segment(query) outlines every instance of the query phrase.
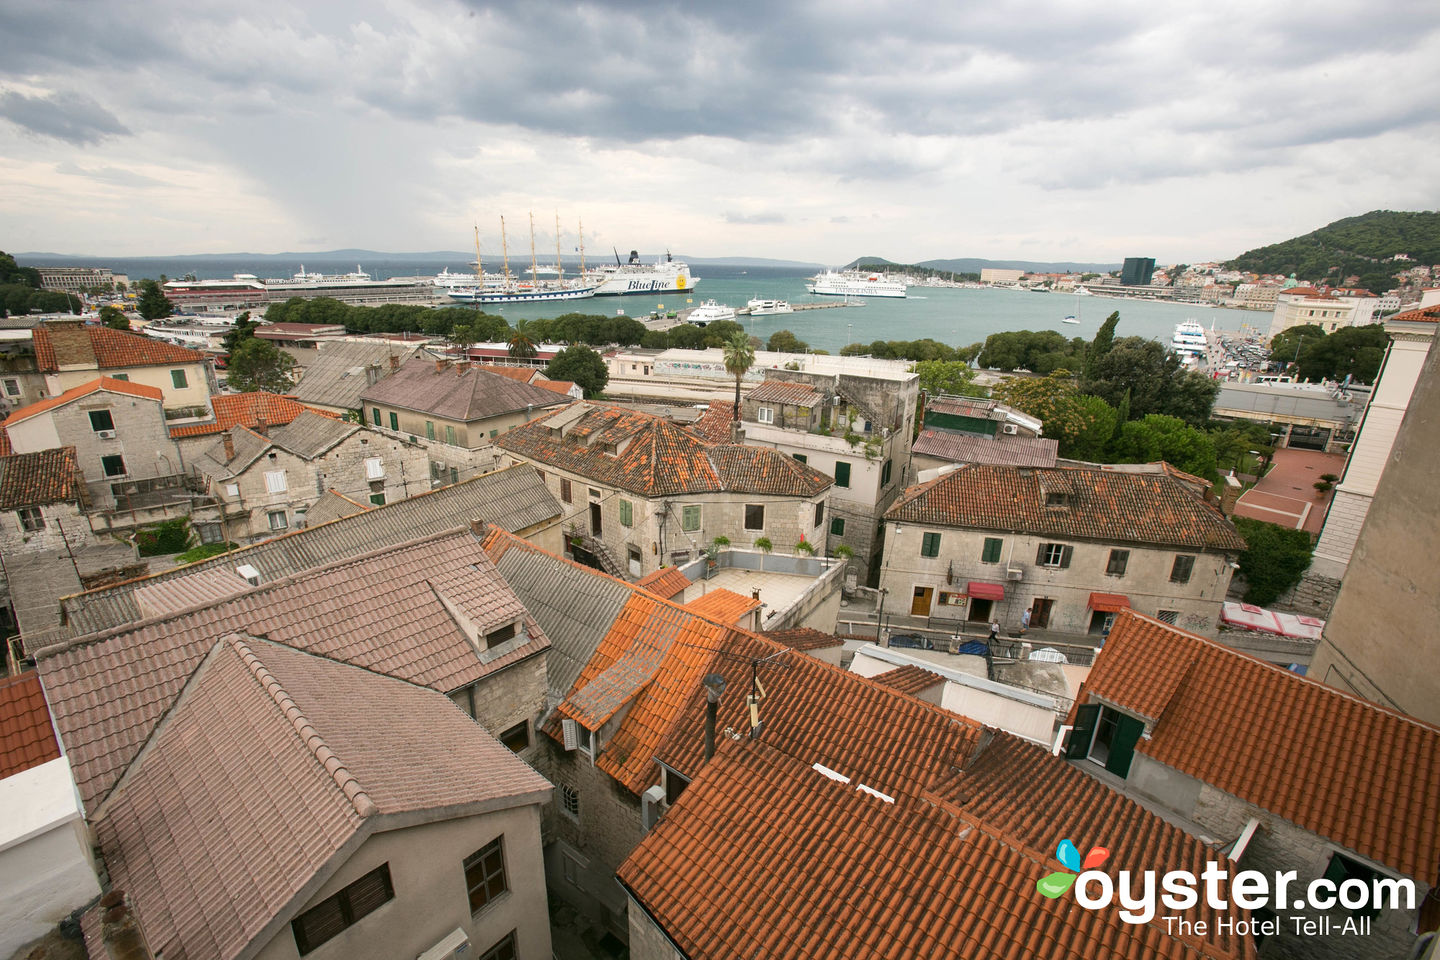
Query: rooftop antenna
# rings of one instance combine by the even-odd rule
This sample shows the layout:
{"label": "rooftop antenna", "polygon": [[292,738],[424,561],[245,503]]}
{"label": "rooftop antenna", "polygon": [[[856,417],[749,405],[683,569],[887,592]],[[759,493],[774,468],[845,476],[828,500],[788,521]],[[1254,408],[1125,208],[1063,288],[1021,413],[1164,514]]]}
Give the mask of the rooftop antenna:
{"label": "rooftop antenna", "polygon": [[583,235],[583,218],[578,218],[577,220],[579,227],[579,241],[580,273],[583,282],[586,274]]}

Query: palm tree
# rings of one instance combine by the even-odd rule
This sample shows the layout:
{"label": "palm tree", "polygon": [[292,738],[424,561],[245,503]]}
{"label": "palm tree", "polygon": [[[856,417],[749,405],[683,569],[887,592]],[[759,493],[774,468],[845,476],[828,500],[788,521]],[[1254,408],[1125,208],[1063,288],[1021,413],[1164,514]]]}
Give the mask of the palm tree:
{"label": "palm tree", "polygon": [[533,359],[537,354],[537,349],[534,341],[528,333],[528,324],[524,321],[518,321],[515,331],[509,339],[509,354],[511,358],[520,359]]}
{"label": "palm tree", "polygon": [[734,376],[736,382],[733,418],[737,423],[741,419],[740,406],[740,393],[742,379],[754,363],[755,353],[747,335],[742,331],[737,331],[728,342],[724,343],[724,363],[726,371]]}

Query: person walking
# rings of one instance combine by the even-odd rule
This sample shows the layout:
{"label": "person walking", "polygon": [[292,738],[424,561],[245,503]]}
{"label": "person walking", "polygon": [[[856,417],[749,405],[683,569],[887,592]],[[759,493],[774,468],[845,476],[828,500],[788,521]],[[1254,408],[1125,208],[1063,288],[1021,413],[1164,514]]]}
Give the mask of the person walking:
{"label": "person walking", "polygon": [[1028,607],[1023,613],[1022,618],[1021,629],[1020,631],[1023,636],[1028,629],[1031,619],[1031,611]]}
{"label": "person walking", "polygon": [[989,639],[992,643],[998,640],[1000,632],[1000,624],[996,621],[992,621],[990,625]]}

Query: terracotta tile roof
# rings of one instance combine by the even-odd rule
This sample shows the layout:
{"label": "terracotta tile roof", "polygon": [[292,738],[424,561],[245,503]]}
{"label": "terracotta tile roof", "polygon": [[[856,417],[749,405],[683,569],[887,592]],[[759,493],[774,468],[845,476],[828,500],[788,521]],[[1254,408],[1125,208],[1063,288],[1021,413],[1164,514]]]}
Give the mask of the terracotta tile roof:
{"label": "terracotta tile roof", "polygon": [[521,458],[589,478],[595,482],[650,497],[725,491],[780,496],[812,497],[834,484],[831,478],[773,449],[732,444],[706,445],[689,431],[665,419],[639,411],[582,402],[522,425],[496,439],[495,444]]}
{"label": "terracotta tile roof", "polygon": [[1429,306],[1398,313],[1386,318],[1385,322],[1397,321],[1402,322],[1431,322],[1440,321],[1440,302]]}
{"label": "terracotta tile roof", "polygon": [[765,380],[748,393],[746,399],[764,403],[776,403],[812,407],[822,405],[826,398],[809,383],[792,382],[780,380]]}
{"label": "terracotta tile roof", "polygon": [[[1246,545],[1231,523],[1182,481],[1166,473],[1129,473],[1083,468],[1031,468],[970,464],[929,482],[910,488],[886,513],[887,520],[991,530],[1014,531],[1068,538],[1155,544],[1222,551],[1242,551]],[[1046,507],[1046,490],[1065,488],[1071,496],[1067,508]]]}
{"label": "terracotta tile roof", "polygon": [[[794,755],[770,742],[769,730],[761,741],[722,739],[717,754],[618,870],[619,880],[691,960],[780,955],[794,960],[1011,957],[1062,958],[1248,958],[1256,955],[1250,938],[1213,933],[1218,913],[1202,905],[1183,916],[1207,921],[1209,936],[1171,936],[1162,916],[1147,924],[1129,925],[1113,910],[1092,912],[1079,909],[1066,898],[1050,900],[1037,893],[1034,882],[1061,866],[1052,859],[1057,839],[1070,837],[1078,847],[1105,846],[1131,870],[1160,863],[1202,871],[1207,849],[1199,842],[1030,743],[1000,732],[973,758],[960,758],[964,770],[921,798],[888,794],[893,803],[857,787],[876,788],[866,769]],[[913,744],[876,727],[869,732],[898,750],[914,750]],[[850,779],[843,784],[813,768],[818,761]]]}
{"label": "terracotta tile roof", "polygon": [[177,438],[221,433],[238,425],[253,429],[258,427],[262,418],[271,427],[288,424],[307,411],[332,419],[338,419],[338,415],[306,406],[292,397],[262,392],[212,396],[211,401],[214,422],[178,426],[170,429],[171,438]]}
{"label": "terracotta tile roof", "polygon": [[843,640],[839,637],[811,628],[802,627],[783,630],[764,631],[763,637],[794,650],[804,652],[835,647],[843,645]]}
{"label": "terracotta tile roof", "polygon": [[201,352],[169,344],[143,335],[98,326],[71,324],[46,325],[35,327],[33,335],[37,369],[42,372],[54,372],[66,367],[90,367],[100,369],[126,368],[130,367],[206,363],[208,358]]}
{"label": "terracotta tile roof", "polygon": [[[468,530],[455,530],[263,584],[212,604],[128,625],[35,651],[54,715],[87,807],[106,795],[177,696],[195,667],[219,638],[242,630],[448,693],[546,649],[549,642]],[[524,618],[526,641],[512,651],[487,663],[480,660],[473,640],[457,622],[446,603],[482,629]],[[232,568],[248,560],[242,551],[219,558]]]}
{"label": "terracotta tile roof", "polygon": [[534,408],[554,407],[566,401],[552,393],[489,371],[484,365],[472,364],[463,370],[453,365],[437,371],[435,363],[417,357],[404,364],[396,371],[363,392],[361,400],[433,414],[437,417],[463,422],[475,421]]}
{"label": "terracotta tile roof", "polygon": [[488,372],[527,384],[534,382],[535,376],[540,373],[539,368],[532,366],[515,366],[495,364],[486,364],[483,368]]}
{"label": "terracotta tile roof", "polygon": [[571,389],[576,386],[575,382],[566,380],[541,380],[534,381],[532,385],[553,392],[561,394],[568,395]]}
{"label": "terracotta tile roof", "polygon": [[163,392],[157,388],[138,383],[113,379],[108,377],[101,377],[68,390],[57,396],[47,398],[17,410],[5,420],[5,425],[11,425],[39,414],[82,398],[102,390],[150,400],[163,401]]}
{"label": "terracotta tile roof", "polygon": [[60,757],[60,752],[38,673],[31,671],[0,680],[0,780]]}
{"label": "terracotta tile roof", "polygon": [[1129,611],[1120,613],[1076,703],[1097,697],[1152,722],[1148,734],[1136,747],[1137,752],[1256,805],[1403,874],[1432,883],[1440,856],[1440,795],[1432,788],[1440,779],[1440,729],[1144,616]]}
{"label": "terracotta tile roof", "polygon": [[76,459],[75,446],[65,446],[29,453],[0,456],[0,510],[14,510],[24,507],[33,507],[60,502],[80,502],[84,492],[84,481]]}
{"label": "terracotta tile roof", "polygon": [[1058,456],[1058,440],[1050,438],[1009,436],[981,437],[928,428],[922,430],[912,446],[912,453],[950,461],[998,465],[1045,467],[1054,467]]}
{"label": "terracotta tile roof", "polygon": [[907,694],[916,695],[945,681],[943,677],[918,665],[910,664],[884,672],[873,677],[876,682]]}
{"label": "terracotta tile roof", "polygon": [[660,568],[640,578],[635,585],[666,599],[674,599],[681,595],[692,582],[678,567],[669,566]]}
{"label": "terracotta tile roof", "polygon": [[735,420],[733,403],[712,401],[699,418],[688,426],[689,430],[706,443],[717,444],[728,443],[732,440],[731,425]]}
{"label": "terracotta tile roof", "polygon": [[93,819],[111,882],[130,895],[154,954],[198,960],[229,960],[262,936],[273,935],[272,920],[288,921],[366,836],[389,828],[397,817],[424,822],[453,819],[486,810],[544,802],[550,785],[463,713],[443,694],[262,640],[232,634],[210,645],[202,662],[193,666],[178,704],[157,728],[147,750],[131,765],[121,786]]}
{"label": "terracotta tile roof", "polygon": [[738,626],[743,626],[742,621],[753,611],[762,605],[760,600],[723,588],[712,588],[703,595],[685,605],[688,610],[726,624]]}
{"label": "terracotta tile roof", "polygon": [[0,421],[0,456],[8,456],[14,453],[13,446],[3,421]]}

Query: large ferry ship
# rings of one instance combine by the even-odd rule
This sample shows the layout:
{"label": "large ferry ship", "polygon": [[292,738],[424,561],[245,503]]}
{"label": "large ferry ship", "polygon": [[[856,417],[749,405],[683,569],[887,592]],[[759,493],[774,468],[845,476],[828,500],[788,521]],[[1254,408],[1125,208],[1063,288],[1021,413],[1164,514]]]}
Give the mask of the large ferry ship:
{"label": "large ferry ship", "polygon": [[1192,319],[1176,324],[1170,348],[1185,361],[1196,361],[1206,359],[1208,344],[1206,333],[1200,323]]}
{"label": "large ferry ship", "polygon": [[355,304],[400,303],[427,303],[433,299],[433,287],[427,282],[411,278],[374,279],[358,266],[354,272],[330,275],[305,271],[303,264],[299,272],[288,278],[260,278],[252,274],[236,274],[230,279],[178,279],[164,283],[164,293],[182,313],[229,312],[260,307],[294,297],[327,297]]}
{"label": "large ferry ship", "polygon": [[809,292],[820,295],[901,298],[907,297],[907,285],[905,280],[885,274],[858,270],[834,271],[828,270],[815,276],[807,286]]}
{"label": "large ferry ship", "polygon": [[675,260],[669,254],[652,264],[642,262],[637,251],[631,250],[627,263],[621,264],[617,255],[615,264],[591,269],[586,275],[586,282],[596,284],[595,295],[600,296],[685,292],[695,288],[700,278],[692,277],[686,263]]}

